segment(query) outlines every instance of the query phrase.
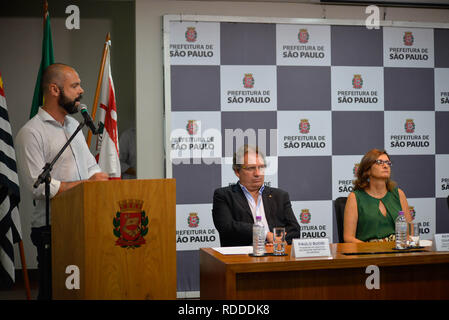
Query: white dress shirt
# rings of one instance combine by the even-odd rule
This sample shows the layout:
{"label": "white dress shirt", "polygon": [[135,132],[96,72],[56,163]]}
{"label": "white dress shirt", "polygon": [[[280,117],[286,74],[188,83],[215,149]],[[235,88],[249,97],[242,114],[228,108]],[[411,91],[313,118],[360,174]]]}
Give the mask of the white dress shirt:
{"label": "white dress shirt", "polygon": [[240,181],[239,184],[247,200],[253,216],[254,221],[256,222],[256,216],[260,216],[262,219],[262,223],[264,227],[265,236],[265,240],[269,231],[269,227],[266,219],[263,202],[262,195],[265,186],[264,185],[259,189],[258,194],[257,204],[250,192],[247,189],[247,188],[240,184]]}
{"label": "white dress shirt", "polygon": [[[66,116],[62,125],[43,109],[39,108],[38,114],[28,121],[20,130],[16,137],[15,142],[19,175],[27,188],[31,191],[36,202],[31,223],[32,227],[40,227],[45,225],[45,190],[43,183],[37,188],[33,188],[33,185],[37,179],[46,163],[50,163],[68,140],[80,123],[70,116]],[[53,166],[51,173],[50,194],[50,198],[54,197],[58,192],[61,182],[69,182],[89,179],[94,174],[101,171],[88,147],[82,131],[80,131]]]}

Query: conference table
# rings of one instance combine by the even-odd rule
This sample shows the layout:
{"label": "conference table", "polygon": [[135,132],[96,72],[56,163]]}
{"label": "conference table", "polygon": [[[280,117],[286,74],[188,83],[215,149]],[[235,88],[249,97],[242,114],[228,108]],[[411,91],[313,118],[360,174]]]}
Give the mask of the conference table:
{"label": "conference table", "polygon": [[331,257],[301,258],[296,260],[291,254],[291,246],[286,247],[287,256],[274,256],[252,257],[247,254],[224,255],[211,248],[200,248],[200,299],[244,299],[253,300],[260,299],[271,300],[281,299],[285,300],[296,299],[449,299],[449,252],[434,252],[431,247],[423,247],[402,252],[393,249],[395,243],[385,242],[383,243],[366,243],[356,244],[344,243],[330,244]]}

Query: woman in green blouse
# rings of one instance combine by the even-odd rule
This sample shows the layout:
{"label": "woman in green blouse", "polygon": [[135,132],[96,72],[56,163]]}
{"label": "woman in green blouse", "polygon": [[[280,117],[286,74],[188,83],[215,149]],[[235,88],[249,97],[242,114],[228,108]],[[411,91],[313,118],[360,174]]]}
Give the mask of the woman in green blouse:
{"label": "woman in green blouse", "polygon": [[344,215],[344,241],[353,243],[377,241],[394,241],[395,237],[395,222],[399,211],[404,211],[407,221],[411,220],[409,209],[406,197],[403,191],[397,187],[395,182],[390,179],[392,163],[387,153],[377,149],[373,149],[366,153],[359,166],[357,173],[357,178],[354,182],[354,192],[350,193],[347,200]]}

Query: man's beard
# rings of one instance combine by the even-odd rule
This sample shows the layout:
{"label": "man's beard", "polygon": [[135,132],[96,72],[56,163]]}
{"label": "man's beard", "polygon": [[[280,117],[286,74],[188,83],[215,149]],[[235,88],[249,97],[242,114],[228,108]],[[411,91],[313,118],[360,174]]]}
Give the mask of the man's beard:
{"label": "man's beard", "polygon": [[69,114],[74,114],[78,112],[78,109],[75,102],[79,102],[82,98],[82,97],[81,93],[78,97],[71,101],[64,93],[63,88],[59,88],[61,93],[58,99],[58,104]]}

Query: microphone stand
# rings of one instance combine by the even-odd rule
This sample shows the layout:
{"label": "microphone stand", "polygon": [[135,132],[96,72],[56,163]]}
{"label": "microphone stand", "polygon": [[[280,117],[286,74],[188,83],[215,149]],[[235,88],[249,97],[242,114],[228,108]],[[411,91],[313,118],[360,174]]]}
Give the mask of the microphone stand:
{"label": "microphone stand", "polygon": [[40,284],[44,289],[39,291],[42,293],[42,299],[49,300],[52,298],[51,271],[51,229],[49,221],[50,209],[50,187],[51,177],[50,173],[55,163],[78,133],[85,125],[85,121],[82,121],[62,148],[50,163],[46,163],[42,172],[32,187],[37,188],[40,184],[45,183],[46,214],[46,224],[45,229],[42,234],[43,259],[38,263],[42,265],[43,275],[41,275]]}

